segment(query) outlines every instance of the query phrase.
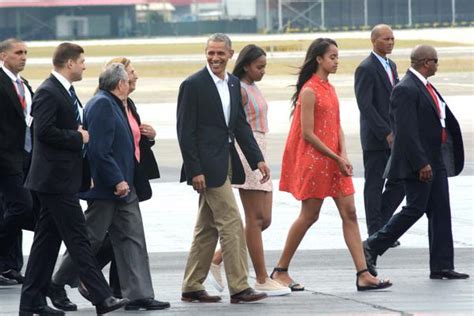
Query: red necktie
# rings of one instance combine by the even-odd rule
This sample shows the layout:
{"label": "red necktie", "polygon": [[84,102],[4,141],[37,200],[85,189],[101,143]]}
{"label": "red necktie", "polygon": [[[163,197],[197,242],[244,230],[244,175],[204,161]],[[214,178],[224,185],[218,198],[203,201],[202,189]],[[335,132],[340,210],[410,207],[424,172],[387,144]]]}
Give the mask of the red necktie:
{"label": "red necktie", "polygon": [[[426,86],[428,91],[433,99],[434,103],[435,103],[438,115],[441,120],[441,108],[439,102],[439,100],[431,84],[428,82]],[[446,143],[447,137],[446,131],[444,127],[442,128],[442,132],[441,139],[442,143]]]}
{"label": "red necktie", "polygon": [[26,107],[25,91],[23,86],[23,82],[19,79],[16,79],[17,90],[17,94],[19,98],[19,100],[23,109],[24,111]]}

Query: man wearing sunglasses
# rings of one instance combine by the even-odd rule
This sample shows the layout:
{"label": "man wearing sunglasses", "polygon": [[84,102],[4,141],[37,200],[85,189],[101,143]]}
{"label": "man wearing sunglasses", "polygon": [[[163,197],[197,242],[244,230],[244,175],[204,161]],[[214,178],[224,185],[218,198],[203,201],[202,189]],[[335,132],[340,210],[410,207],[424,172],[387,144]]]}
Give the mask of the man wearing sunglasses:
{"label": "man wearing sunglasses", "polygon": [[375,273],[375,258],[381,255],[417,221],[426,213],[428,220],[428,229],[431,279],[467,279],[470,275],[454,271],[454,255],[448,182],[447,176],[456,176],[462,171],[464,164],[464,155],[462,137],[459,124],[440,94],[427,79],[436,73],[438,66],[437,52],[433,47],[426,45],[418,45],[411,53],[411,66],[406,75],[393,90],[390,101],[391,126],[394,132],[394,140],[390,159],[385,174],[389,179],[402,179],[406,194],[406,204],[399,213],[395,214],[386,225],[364,242],[364,250],[368,266]]}

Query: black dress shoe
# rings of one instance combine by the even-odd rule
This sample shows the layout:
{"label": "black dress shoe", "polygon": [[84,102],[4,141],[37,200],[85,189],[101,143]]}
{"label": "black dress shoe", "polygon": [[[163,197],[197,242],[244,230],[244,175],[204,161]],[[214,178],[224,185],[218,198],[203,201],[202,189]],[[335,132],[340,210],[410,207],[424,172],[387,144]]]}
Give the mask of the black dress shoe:
{"label": "black dress shoe", "polygon": [[401,245],[400,241],[396,240],[398,241],[396,241],[389,247],[391,248],[395,248]]}
{"label": "black dress shoe", "polygon": [[54,309],[46,305],[31,309],[25,308],[20,307],[19,316],[31,316],[35,315],[46,316],[52,316],[65,315],[64,311]]}
{"label": "black dress shoe", "polygon": [[100,303],[96,305],[96,311],[97,315],[105,314],[112,311],[116,310],[122,307],[128,303],[130,301],[126,298],[122,299],[118,299],[112,296],[110,296]]}
{"label": "black dress shoe", "polygon": [[432,271],[430,274],[430,279],[466,279],[470,277],[468,274],[462,273],[457,272],[453,270],[444,270],[440,271]]}
{"label": "black dress shoe", "polygon": [[367,268],[371,274],[375,277],[378,273],[376,269],[376,266],[377,254],[375,254],[368,244],[367,240],[366,239],[363,243],[363,247],[364,255],[366,260]]}
{"label": "black dress shoe", "polygon": [[267,293],[257,292],[252,288],[248,288],[238,293],[231,296],[231,302],[232,304],[236,304],[242,302],[253,302],[261,300],[267,297]]}
{"label": "black dress shoe", "polygon": [[48,289],[47,295],[51,300],[52,304],[57,308],[66,311],[76,311],[77,309],[77,305],[71,302],[67,296],[64,286],[54,284],[52,281]]}
{"label": "black dress shoe", "polygon": [[5,276],[0,275],[0,286],[9,286],[16,285],[19,283],[16,280],[4,277]]}
{"label": "black dress shoe", "polygon": [[19,272],[15,270],[11,269],[2,273],[2,276],[9,279],[16,280],[18,284],[23,284],[24,280],[24,276]]}
{"label": "black dress shoe", "polygon": [[169,302],[165,302],[159,301],[151,298],[149,299],[143,299],[133,300],[129,302],[129,303],[125,305],[125,310],[138,310],[142,309],[147,310],[160,310],[165,309],[170,307],[170,303]]}
{"label": "black dress shoe", "polygon": [[182,294],[181,300],[187,302],[192,302],[196,301],[204,303],[214,303],[219,302],[222,298],[219,296],[212,296],[208,294],[206,290],[200,290],[202,291],[184,292]]}

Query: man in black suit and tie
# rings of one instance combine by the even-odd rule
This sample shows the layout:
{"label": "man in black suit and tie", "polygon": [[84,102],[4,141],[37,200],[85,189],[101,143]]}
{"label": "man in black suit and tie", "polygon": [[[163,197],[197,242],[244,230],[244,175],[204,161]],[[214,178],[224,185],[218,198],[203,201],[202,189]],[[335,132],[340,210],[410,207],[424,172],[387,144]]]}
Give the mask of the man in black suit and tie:
{"label": "man in black suit and tie", "polygon": [[256,301],[265,298],[267,294],[255,292],[249,285],[247,280],[248,276],[247,253],[241,218],[232,190],[231,183],[244,183],[245,176],[241,162],[235,148],[236,139],[253,169],[259,169],[263,176],[262,183],[269,180],[269,170],[254,138],[241,104],[240,82],[238,78],[226,72],[226,64],[233,54],[230,38],[225,34],[217,33],[208,39],[205,51],[207,60],[206,67],[189,77],[180,85],[177,110],[177,126],[178,138],[184,164],[182,170],[181,181],[187,181],[199,194],[199,211],[194,233],[194,238],[187,262],[182,289],[182,301],[219,302],[221,297],[208,295],[203,285],[209,270],[216,245],[219,239],[222,248],[224,264],[232,303]]}
{"label": "man in black suit and tie", "polygon": [[0,43],[0,56],[3,63],[0,70],[0,201],[0,285],[4,285],[22,283],[21,269],[23,264],[22,243],[22,229],[34,230],[34,224],[33,203],[31,193],[22,185],[29,165],[32,146],[30,128],[32,119],[30,115],[33,92],[27,81],[19,73],[24,70],[27,58],[27,46],[22,40],[11,38]]}
{"label": "man in black suit and tie", "polygon": [[[37,225],[28,263],[20,301],[20,315],[63,315],[64,312],[50,308],[45,300],[54,267],[61,243],[63,240],[79,270],[80,278],[88,288],[90,296],[98,314],[103,314],[122,307],[128,300],[117,299],[111,295],[111,291],[94,258],[86,232],[84,218],[77,194],[81,186],[83,151],[84,145],[88,143],[89,135],[82,127],[82,107],[75,93],[72,83],[81,80],[85,66],[84,51],[80,46],[70,43],[62,43],[56,48],[53,58],[54,69],[50,77],[43,82],[36,92],[33,101],[32,115],[34,119],[34,146],[31,167],[25,184],[28,188],[38,193],[41,206],[40,215]],[[68,310],[76,310],[76,306],[69,302]]]}
{"label": "man in black suit and tie", "polygon": [[402,179],[406,194],[406,204],[399,213],[395,214],[384,227],[365,241],[364,246],[368,267],[375,273],[375,258],[381,255],[419,219],[426,213],[428,220],[428,229],[430,253],[430,279],[466,279],[469,275],[454,271],[454,255],[448,182],[447,177],[457,175],[463,170],[464,158],[462,136],[458,122],[439,93],[427,80],[436,73],[438,64],[437,52],[433,47],[426,45],[418,45],[411,53],[411,67],[403,79],[394,89],[391,97],[390,108],[391,125],[393,129],[394,139],[391,156],[386,171],[386,176],[390,179]]}
{"label": "man in black suit and tie", "polygon": [[[392,52],[394,44],[394,36],[390,26],[381,23],[373,28],[371,34],[371,39],[373,46],[373,50],[367,58],[361,62],[355,73],[355,92],[360,114],[360,135],[363,153],[365,183],[364,188],[364,199],[367,229],[369,236],[376,232],[386,224],[404,198],[404,191],[402,181],[390,179],[385,181],[383,173],[390,155],[390,150],[393,140],[393,133],[390,126],[389,111],[389,99],[393,88],[399,81],[395,63],[386,56]],[[395,241],[393,246],[398,246],[399,242]]]}

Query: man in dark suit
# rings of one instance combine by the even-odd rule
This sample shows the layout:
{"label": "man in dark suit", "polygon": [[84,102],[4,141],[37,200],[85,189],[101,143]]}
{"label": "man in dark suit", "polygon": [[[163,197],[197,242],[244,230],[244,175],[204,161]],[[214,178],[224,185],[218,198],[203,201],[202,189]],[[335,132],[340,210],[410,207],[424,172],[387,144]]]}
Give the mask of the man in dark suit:
{"label": "man in dark suit", "polygon": [[433,47],[426,45],[419,45],[411,52],[411,67],[403,79],[394,89],[391,97],[390,108],[391,124],[395,135],[390,160],[387,166],[386,176],[391,179],[399,179],[403,181],[406,193],[406,204],[399,213],[395,214],[383,228],[368,238],[364,243],[364,249],[369,269],[376,274],[374,261],[377,256],[381,255],[419,219],[426,213],[428,220],[428,229],[430,253],[430,279],[466,279],[469,275],[454,271],[454,255],[448,182],[447,177],[459,174],[463,168],[464,160],[463,144],[459,124],[441,96],[427,80],[436,73],[438,62],[437,52]]}
{"label": "man in dark suit", "polygon": [[[123,64],[113,63],[102,72],[99,78],[99,91],[86,105],[84,113],[84,125],[90,134],[91,139],[87,148],[87,158],[89,162],[94,186],[79,196],[88,201],[88,208],[85,212],[86,227],[93,252],[98,253],[108,232],[111,241],[121,288],[121,295],[131,301],[125,306],[125,310],[156,310],[170,308],[170,303],[155,300],[150,270],[143,225],[136,186],[136,166],[140,158],[140,151],[134,150],[139,141],[140,133],[138,123],[134,120],[128,119],[127,99],[129,91],[129,77]],[[64,284],[77,285],[78,269],[71,252],[67,251],[53,279],[56,286],[60,286],[64,292]]]}
{"label": "man in dark suit", "polygon": [[[20,315],[63,315],[64,312],[50,308],[46,301],[46,296],[61,242],[64,242],[78,268],[81,279],[88,288],[92,302],[96,307],[97,314],[103,314],[122,307],[128,300],[117,299],[111,295],[111,291],[101,272],[93,255],[86,233],[84,216],[76,194],[81,188],[83,151],[84,146],[89,140],[89,135],[82,127],[82,108],[71,83],[81,80],[85,66],[84,51],[80,46],[70,43],[62,43],[56,48],[53,58],[54,69],[50,77],[43,82],[34,96],[32,114],[34,121],[34,146],[31,166],[26,181],[26,187],[38,193],[41,206],[40,215],[36,228],[21,295],[20,306]],[[70,311],[78,308],[70,302],[64,306]]]}
{"label": "man in dark suit", "polygon": [[[390,127],[389,110],[389,99],[393,88],[399,81],[395,63],[386,56],[392,52],[394,44],[394,36],[390,26],[381,23],[373,28],[371,34],[371,39],[373,46],[373,50],[367,58],[363,60],[356,70],[355,75],[355,92],[360,114],[360,137],[363,151],[364,173],[365,180],[364,189],[364,199],[367,229],[369,236],[376,232],[386,224],[404,198],[403,182],[390,179],[386,181],[383,177],[383,173],[388,160],[393,139],[393,134]],[[393,246],[398,246],[399,242],[395,241]]]}
{"label": "man in dark suit", "polygon": [[199,211],[194,233],[194,238],[187,262],[182,289],[182,301],[217,302],[222,298],[208,295],[202,283],[206,279],[218,239],[222,248],[224,264],[232,303],[255,301],[265,298],[267,294],[255,292],[248,283],[247,253],[241,218],[230,183],[244,183],[245,176],[241,162],[235,148],[235,140],[237,140],[252,169],[259,169],[263,176],[262,182],[269,180],[269,171],[245,117],[241,104],[240,83],[238,78],[226,72],[226,66],[233,53],[229,36],[217,32],[208,39],[205,51],[207,60],[206,67],[186,79],[180,86],[177,109],[177,125],[178,139],[184,163],[182,168],[181,181],[187,181],[199,194]]}
{"label": "man in dark suit", "polygon": [[23,264],[22,243],[22,229],[34,230],[33,200],[31,194],[23,185],[25,175],[29,165],[32,146],[30,128],[32,120],[30,116],[33,92],[27,81],[18,74],[25,69],[27,57],[27,48],[25,43],[18,39],[8,39],[0,43],[0,57],[3,62],[0,73],[0,205],[0,285],[4,285],[22,283],[21,269]]}

